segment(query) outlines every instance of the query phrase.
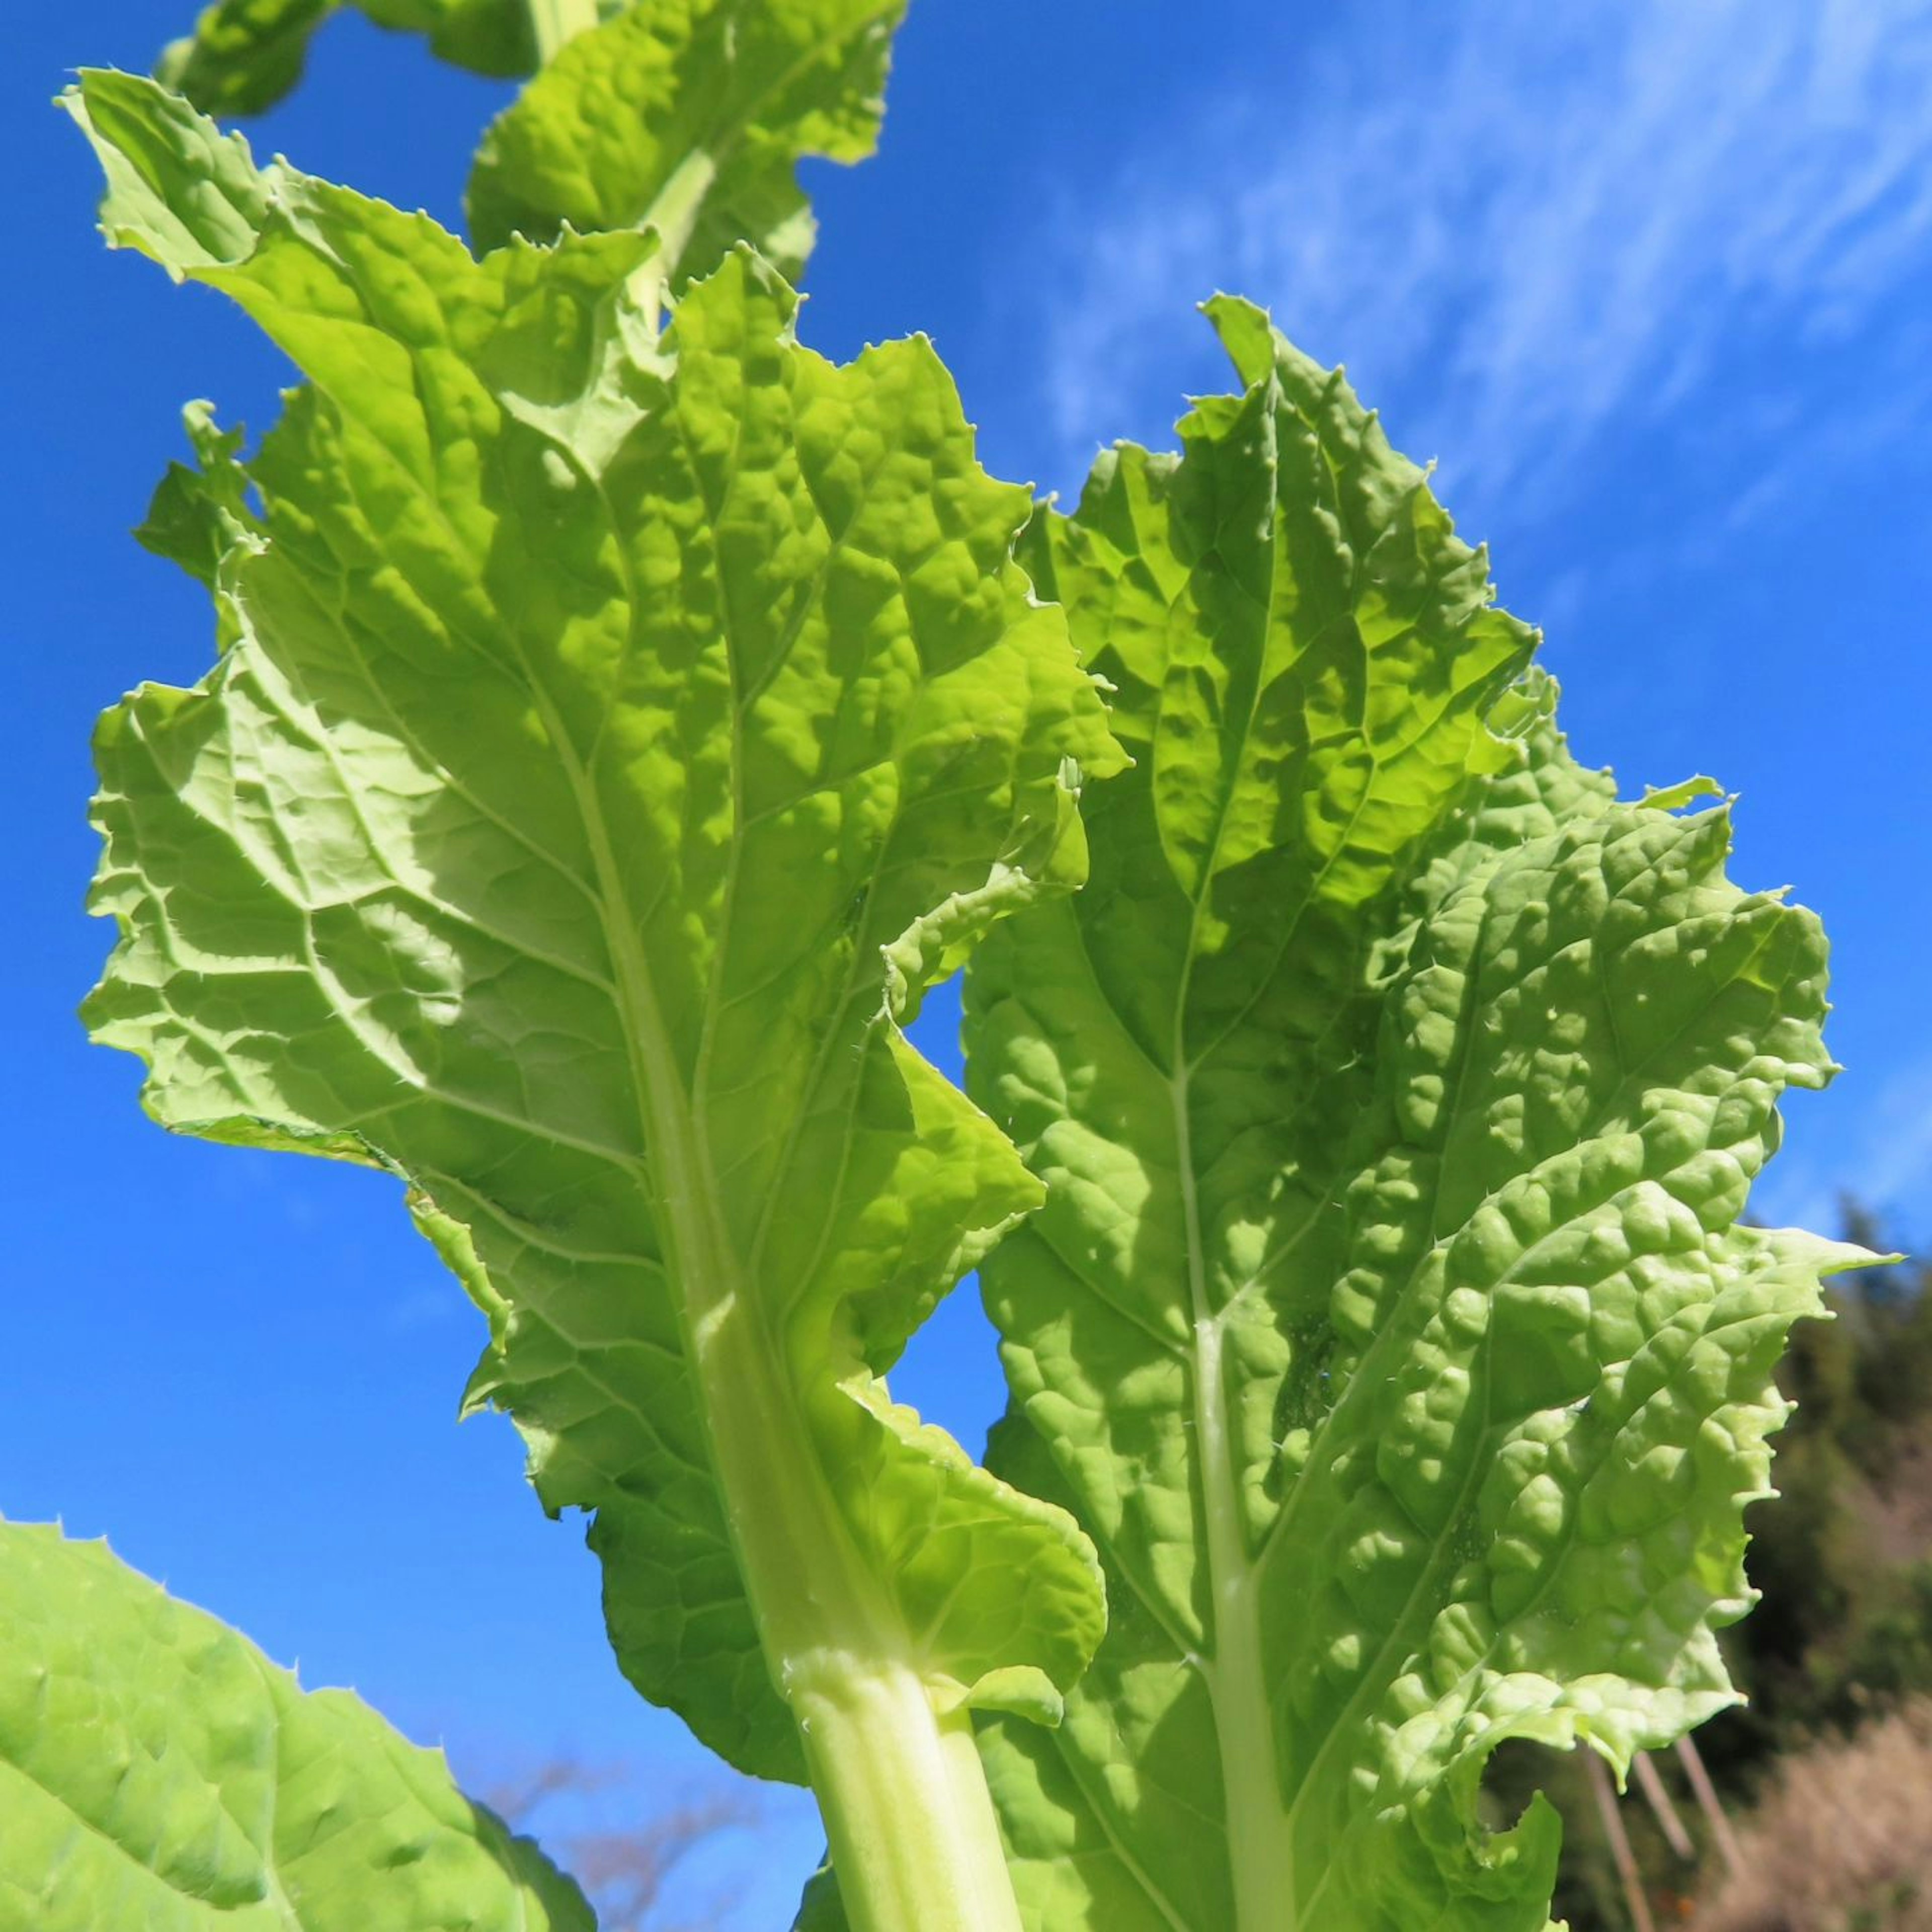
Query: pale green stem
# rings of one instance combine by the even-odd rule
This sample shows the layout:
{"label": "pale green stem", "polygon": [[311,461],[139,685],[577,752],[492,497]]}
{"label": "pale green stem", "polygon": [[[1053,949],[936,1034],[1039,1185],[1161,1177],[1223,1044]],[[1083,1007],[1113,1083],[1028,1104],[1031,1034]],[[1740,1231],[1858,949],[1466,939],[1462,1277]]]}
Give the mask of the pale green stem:
{"label": "pale green stem", "polygon": [[939,1706],[898,1610],[854,1538],[840,1504],[838,1483],[852,1479],[826,1468],[829,1449],[718,1214],[718,1191],[700,1134],[670,1097],[676,1081],[647,980],[628,953],[622,964],[650,1071],[655,1166],[678,1274],[686,1286],[682,1324],[728,1521],[771,1675],[799,1727],[850,1932],[1022,1932],[1022,1924],[968,1712]]}
{"label": "pale green stem", "polygon": [[548,65],[563,45],[579,34],[596,27],[600,21],[597,0],[526,0],[530,22],[536,44],[540,67]]}
{"label": "pale green stem", "polygon": [[655,315],[663,304],[672,277],[691,240],[706,199],[717,178],[718,164],[712,154],[699,148],[686,156],[663,185],[638,224],[656,231],[660,242],[658,249],[632,273],[628,285],[631,298],[645,313]]}
{"label": "pale green stem", "polygon": [[[623,892],[623,874],[590,786],[579,774],[595,864],[617,932],[628,935],[616,958],[657,1196],[682,1295],[681,1322],[731,1534],[772,1678],[798,1726],[850,1932],[1023,1932],[970,1713],[945,1701],[922,1671],[902,1616],[854,1538],[840,1504],[836,1453],[806,1412],[807,1402],[718,1214],[719,1192],[702,1130],[685,1109],[682,1081]],[[655,320],[718,172],[716,154],[699,149],[685,158],[640,217],[662,244],[630,279],[637,308]],[[598,21],[596,0],[527,0],[543,61]]]}
{"label": "pale green stem", "polygon": [[718,163],[712,154],[698,148],[686,156],[662,188],[644,217],[644,224],[656,230],[662,239],[664,259],[674,262],[688,246],[706,196],[717,179]]}
{"label": "pale green stem", "polygon": [[1205,1669],[1219,1738],[1238,1932],[1292,1932],[1300,1924],[1294,1840],[1276,1768],[1280,1760],[1274,1730],[1274,1684],[1268,1669],[1258,1573],[1248,1556],[1238,1519],[1221,1323],[1211,1316],[1196,1329],[1196,1424],[1202,1454],[1214,1611],[1214,1654]]}
{"label": "pale green stem", "polygon": [[[773,1676],[799,1726],[850,1932],[1021,1932],[1021,1923],[969,1713],[956,1708],[942,1713],[917,1665],[902,1621],[852,1539],[793,1384],[748,1295],[730,1288],[691,1311],[688,1334],[731,1528]],[[700,1210],[681,1228],[680,1261],[694,1255],[711,1283],[732,1281],[730,1262]]]}
{"label": "pale green stem", "polygon": [[1196,1177],[1184,1044],[1177,1028],[1173,1110],[1188,1252],[1195,1353],[1193,1396],[1196,1450],[1199,1465],[1213,1606],[1212,1655],[1203,1667],[1219,1737],[1238,1932],[1292,1932],[1300,1924],[1294,1844],[1278,1778],[1274,1718],[1275,1685],[1268,1667],[1257,1570],[1243,1527],[1234,1436],[1226,1380],[1223,1316],[1210,1305]]}
{"label": "pale green stem", "polygon": [[[1023,1932],[968,1714],[936,1701],[902,1613],[852,1533],[839,1499],[855,1472],[836,1464],[842,1395],[825,1390],[821,1424],[736,1251],[702,1124],[692,1115],[683,1070],[673,1048],[598,793],[580,767],[572,772],[599,890],[611,920],[613,961],[650,1161],[653,1208],[667,1240],[668,1274],[680,1284],[680,1324],[731,1536],[772,1678],[798,1726],[826,1829],[850,1932]],[[538,707],[554,742],[568,745],[568,733],[540,698]]]}
{"label": "pale green stem", "polygon": [[814,1787],[820,1799],[842,1904],[852,1932],[1022,1932],[991,1798],[967,1711],[936,1717],[926,1688],[912,1671],[872,1658],[827,1653],[795,1667],[790,1701],[803,1737]]}

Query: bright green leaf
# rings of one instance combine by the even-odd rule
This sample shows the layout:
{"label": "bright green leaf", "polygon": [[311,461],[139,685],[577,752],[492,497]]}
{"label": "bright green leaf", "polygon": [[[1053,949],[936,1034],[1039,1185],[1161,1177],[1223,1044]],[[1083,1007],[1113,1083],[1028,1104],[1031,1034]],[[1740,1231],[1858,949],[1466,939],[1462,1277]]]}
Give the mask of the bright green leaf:
{"label": "bright green leaf", "polygon": [[1792,1320],[1818,1308],[1820,1276],[1861,1257],[1808,1235],[1739,1227],[1748,1187],[1775,1141],[1780,1093],[1823,1084],[1824,944],[1809,914],[1726,881],[1728,817],[1618,804],[1607,777],[1576,766],[1553,729],[1551,686],[1524,676],[1533,636],[1492,605],[1485,566],[1342,381],[1292,350],[1252,309],[1221,300],[1210,310],[1246,388],[1196,407],[1178,460],[1124,448],[1102,460],[1076,514],[1035,532],[1039,576],[1064,602],[1136,766],[1088,796],[1091,883],[994,934],[968,969],[968,1088],[1018,1142],[1048,1199],[982,1271],[1016,1402],[990,1460],[1018,1484],[1076,1510],[1109,1573],[1110,1633],[1054,1735],[990,1724],[986,1752],[1029,1924],[1055,1932],[1541,1932],[1558,1840],[1546,1806],[1496,1838],[1476,1821],[1483,1765],[1505,1737],[1588,1744],[1622,1765],[1732,1700],[1712,1630],[1746,1608],[1740,1511],[1767,1484],[1766,1436],[1782,1418],[1770,1373]]}
{"label": "bright green leaf", "polygon": [[806,1883],[790,1932],[848,1932],[848,1922],[830,1866],[823,1864]]}
{"label": "bright green leaf", "polygon": [[[191,34],[170,45],[156,64],[156,76],[206,112],[243,116],[265,111],[292,90],[301,78],[310,41],[317,29],[345,4],[352,4],[380,27],[424,33],[440,57],[484,74],[505,76],[527,74],[536,66],[537,46],[530,23],[529,0],[220,0],[202,11]],[[606,14],[631,0],[604,0]]]}
{"label": "bright green leaf", "polygon": [[236,640],[194,691],[146,686],[102,723],[99,908],[122,937],[88,1016],[98,1036],[148,1061],[148,1106],[178,1131],[363,1162],[405,1177],[416,1215],[491,1323],[470,1399],[514,1414],[546,1506],[595,1510],[610,1629],[626,1672],[742,1768],[796,1777],[802,1759],[786,1706],[838,1657],[887,1656],[941,1714],[965,1702],[1054,1718],[1102,1621],[1090,1550],[1063,1514],[1010,1491],[886,1395],[880,1377],[934,1302],[1039,1195],[1005,1140],[907,1045],[898,1023],[992,920],[1084,870],[1069,776],[1120,762],[1057,610],[1036,604],[1010,550],[1027,500],[981,471],[950,378],[922,342],[889,345],[838,368],[796,342],[790,290],[748,252],[688,292],[664,338],[627,291],[649,238],[615,232],[472,256],[436,226],[281,169],[267,174],[152,83],[96,74],[70,102],[110,170],[111,233],[239,302],[310,379],[251,467],[263,518],[220,567]]}
{"label": "bright green leaf", "polygon": [[222,431],[214,422],[212,404],[196,401],[184,410],[184,423],[196,458],[196,468],[172,463],[155,492],[147,517],[133,534],[151,552],[176,562],[212,591],[222,559],[257,526],[248,500],[248,478],[238,455],[244,436],[242,430]]}
{"label": "bright green leaf", "polygon": [[569,43],[492,128],[470,184],[469,210],[477,245],[499,246],[514,232],[548,241],[567,224],[583,232],[653,224],[665,233],[680,276],[707,271],[736,241],[748,238],[785,274],[795,278],[812,246],[814,224],[794,176],[797,160],[808,154],[851,164],[868,156],[877,141],[892,36],[906,0],[664,0],[626,13]]}
{"label": "bright green leaf", "polygon": [[593,1918],[580,1893],[536,1849],[457,1790],[440,1754],[410,1745],[350,1691],[308,1691],[218,1619],[178,1601],[115,1558],[104,1544],[70,1542],[53,1526],[0,1526],[0,1932],[590,1932]]}
{"label": "bright green leaf", "polygon": [[1707,798],[1722,798],[1726,796],[1721,784],[1711,776],[1699,774],[1670,787],[1650,788],[1645,794],[1642,802],[1654,808],[1673,811],[1682,809]]}
{"label": "bright green leaf", "polygon": [[305,64],[309,40],[318,27],[338,9],[343,0],[220,0],[200,14],[193,34],[170,44],[155,64],[156,76],[207,112],[234,115],[263,112],[296,86]]}

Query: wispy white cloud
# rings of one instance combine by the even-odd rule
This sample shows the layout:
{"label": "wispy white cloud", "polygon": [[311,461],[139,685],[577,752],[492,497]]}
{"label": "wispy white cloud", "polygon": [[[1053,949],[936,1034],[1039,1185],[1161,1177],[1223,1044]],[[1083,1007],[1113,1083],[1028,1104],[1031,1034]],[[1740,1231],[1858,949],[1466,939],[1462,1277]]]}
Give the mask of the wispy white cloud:
{"label": "wispy white cloud", "polygon": [[[1144,434],[1180,388],[1220,381],[1188,302],[1217,286],[1253,295],[1311,352],[1348,363],[1417,454],[1452,453],[1460,500],[1492,503],[1505,488],[1562,491],[1604,436],[1661,412],[1694,407],[1712,370],[1736,356],[1822,357],[1868,328],[1932,251],[1932,7],[1928,0],[1469,1],[1453,9],[1364,8],[1343,36],[1307,59],[1286,100],[1246,92],[1203,104],[1197,121],[1124,156],[1108,214],[1064,209],[1052,247],[1045,401],[1067,471],[1125,424]],[[1768,380],[1724,427],[1760,441],[1770,470],[1740,516],[1760,511],[1784,487],[1774,466],[1815,427],[1804,400]],[[1900,317],[1890,407],[1932,414],[1932,331]]]}
{"label": "wispy white cloud", "polygon": [[[1932,1054],[1919,1052],[1865,1086],[1857,1107],[1840,1108],[1828,1141],[1806,1139],[1802,1121],[1798,1142],[1772,1164],[1753,1197],[1753,1211],[1768,1222],[1832,1230],[1838,1222],[1840,1203],[1849,1198],[1880,1213],[1890,1239],[1921,1243],[1932,1240],[1932,1228],[1925,1220],[1925,1203],[1932,1198]],[[1843,1088],[1839,1093],[1849,1102],[1852,1094]]]}

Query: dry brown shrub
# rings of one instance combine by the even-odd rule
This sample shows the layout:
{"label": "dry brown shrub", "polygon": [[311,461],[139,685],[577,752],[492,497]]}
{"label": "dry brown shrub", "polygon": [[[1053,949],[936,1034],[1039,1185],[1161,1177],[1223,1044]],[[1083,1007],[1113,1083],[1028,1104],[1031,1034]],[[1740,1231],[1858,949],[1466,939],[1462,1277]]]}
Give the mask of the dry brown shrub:
{"label": "dry brown shrub", "polygon": [[1932,1932],[1932,1699],[1921,1698],[1864,1726],[1850,1738],[1822,1742],[1786,1761],[1739,1834],[1743,1868],[1734,1877],[1719,1877],[1695,1919],[1695,1932]]}
{"label": "dry brown shrub", "polygon": [[[740,1792],[725,1788],[652,1809],[625,1803],[634,1781],[621,1767],[590,1766],[561,1756],[489,1792],[490,1807],[518,1831],[533,1832],[580,1886],[592,1904],[601,1932],[700,1932],[732,1901],[722,1894],[709,1900],[702,1922],[674,1924],[663,1915],[662,1894],[679,1862],[722,1832],[751,1828],[758,1822],[752,1803]],[[612,1798],[622,1822],[616,1828],[556,1824],[547,1810],[554,1801],[595,1800]]]}

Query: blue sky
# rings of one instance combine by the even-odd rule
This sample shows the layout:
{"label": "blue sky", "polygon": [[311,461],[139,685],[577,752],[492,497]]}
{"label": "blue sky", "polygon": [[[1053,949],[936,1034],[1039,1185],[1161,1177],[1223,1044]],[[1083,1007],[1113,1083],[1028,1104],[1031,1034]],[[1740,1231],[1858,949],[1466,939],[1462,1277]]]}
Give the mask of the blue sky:
{"label": "blue sky", "polygon": [[[923,328],[952,364],[994,471],[1071,491],[1103,440],[1163,440],[1183,396],[1222,380],[1194,302],[1220,286],[1258,298],[1307,349],[1346,364],[1400,446],[1428,459],[1465,532],[1490,541],[1504,601],[1546,630],[1574,742],[1636,786],[1708,770],[1741,794],[1737,878],[1793,887],[1834,935],[1838,1085],[1792,1108],[1787,1147],[1757,1203],[1767,1219],[1830,1220],[1840,1190],[1890,1208],[1904,1237],[1932,1239],[1932,916],[1926,889],[1932,758],[1932,5],[1922,0],[1366,0],[1328,10],[1219,0],[1182,8],[1079,0],[914,0],[879,160],[813,179],[824,227],[803,332],[828,353]],[[14,482],[4,519],[16,708],[0,881],[9,916],[0,1353],[0,1514],[64,1519],[241,1625],[313,1682],[347,1682],[483,1785],[560,1749],[634,1772],[611,1805],[711,1788],[701,1754],[623,1688],[609,1661],[577,1525],[548,1525],[526,1492],[508,1424],[452,1422],[479,1328],[379,1180],[341,1169],[170,1141],[139,1115],[133,1064],[86,1047],[71,1016],[107,944],[79,908],[92,850],[84,819],[90,718],[140,679],[190,681],[211,650],[199,593],[127,542],[192,396],[265,426],[283,373],[237,315],[98,243],[90,163],[44,103],[76,63],[144,66],[188,10],[152,0],[23,10],[1,83],[11,236],[0,308]],[[416,46],[344,20],[322,36],[304,92],[255,133],[306,167],[454,220],[469,147],[503,91],[435,68]],[[802,1800],[767,1798],[760,1840],[726,1838],[686,1896],[736,1879],[736,1928],[778,1925],[816,1833]],[[977,1315],[958,1297],[918,1346],[897,1386],[976,1443],[999,1397]],[[925,1024],[928,1051],[951,1055],[944,1013]]]}

